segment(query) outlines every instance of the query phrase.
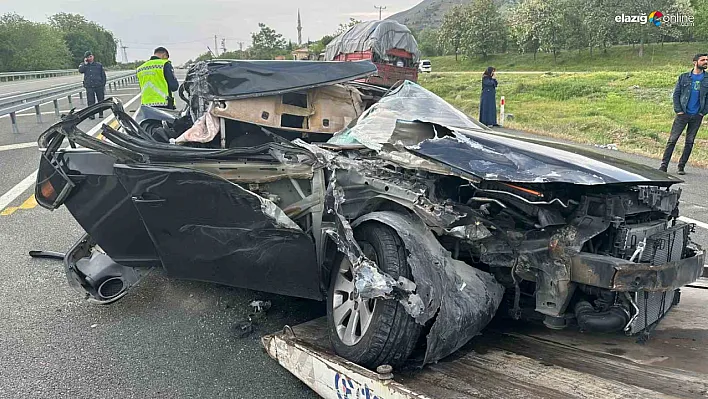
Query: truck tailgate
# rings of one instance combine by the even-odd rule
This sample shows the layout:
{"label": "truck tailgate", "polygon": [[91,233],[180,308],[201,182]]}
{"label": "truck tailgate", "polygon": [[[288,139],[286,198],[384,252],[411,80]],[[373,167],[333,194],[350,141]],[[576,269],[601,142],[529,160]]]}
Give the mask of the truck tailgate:
{"label": "truck tailgate", "polygon": [[507,398],[691,398],[708,397],[708,318],[705,309],[708,293],[705,279],[681,290],[681,302],[660,322],[647,344],[638,344],[637,338],[619,335],[585,334],[573,330],[553,332],[540,325],[497,323],[449,358],[419,370],[395,372],[393,380],[381,379],[379,374],[361,367],[335,355],[329,345],[325,318],[320,318],[262,338],[263,343],[270,355],[324,398],[358,398],[371,399],[408,398],[431,399],[500,397]]}

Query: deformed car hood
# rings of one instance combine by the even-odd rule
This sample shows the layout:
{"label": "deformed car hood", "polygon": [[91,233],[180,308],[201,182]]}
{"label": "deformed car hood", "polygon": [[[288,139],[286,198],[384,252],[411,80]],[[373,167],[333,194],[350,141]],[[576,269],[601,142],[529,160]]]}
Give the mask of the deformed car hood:
{"label": "deformed car hood", "polygon": [[648,184],[675,184],[683,181],[657,169],[612,157],[577,147],[554,142],[530,139],[496,133],[467,130],[453,130],[450,136],[425,140],[417,145],[407,147],[407,149],[417,155],[453,168],[459,172],[468,173],[485,180],[532,183],[568,183],[586,185],[621,183]]}
{"label": "deformed car hood", "polygon": [[564,183],[590,185],[621,183],[670,185],[683,181],[664,172],[642,165],[619,159],[578,147],[544,140],[525,138],[492,130],[466,115],[433,93],[412,82],[407,81],[371,107],[351,126],[332,137],[327,143],[334,145],[362,145],[383,154],[387,152],[400,154],[406,151],[451,169],[457,173],[467,174],[483,180],[531,183]]}
{"label": "deformed car hood", "polygon": [[351,81],[374,74],[378,70],[371,61],[345,62],[298,61],[250,61],[228,60],[215,60],[207,62],[200,62],[191,67],[185,81],[185,87],[192,95],[197,94],[207,100],[228,100],[281,94]]}

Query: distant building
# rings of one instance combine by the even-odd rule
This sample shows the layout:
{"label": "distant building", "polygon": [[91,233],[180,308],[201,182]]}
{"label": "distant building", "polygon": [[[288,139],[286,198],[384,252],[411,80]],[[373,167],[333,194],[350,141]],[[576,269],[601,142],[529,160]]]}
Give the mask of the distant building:
{"label": "distant building", "polygon": [[293,57],[293,60],[315,60],[317,59],[316,54],[312,53],[309,49],[305,47],[306,48],[300,48],[295,50],[291,53]]}

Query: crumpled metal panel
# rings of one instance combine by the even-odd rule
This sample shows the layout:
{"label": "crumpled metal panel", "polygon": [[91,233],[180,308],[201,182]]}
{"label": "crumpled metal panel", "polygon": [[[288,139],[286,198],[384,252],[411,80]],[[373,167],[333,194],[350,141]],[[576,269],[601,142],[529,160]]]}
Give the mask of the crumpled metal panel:
{"label": "crumpled metal panel", "polygon": [[[357,287],[365,292],[364,297],[396,298],[421,326],[436,318],[427,339],[428,343],[424,363],[433,363],[453,353],[481,331],[492,319],[501,302],[504,289],[491,274],[478,270],[463,262],[452,259],[451,254],[442,247],[422,218],[426,218],[433,224],[448,225],[466,216],[447,206],[432,203],[423,197],[423,191],[417,193],[421,202],[414,207],[418,217],[409,217],[393,212],[373,212],[365,215],[350,224],[342,212],[342,205],[346,200],[344,191],[339,182],[340,172],[350,178],[354,174],[362,174],[375,165],[369,165],[297,140],[293,143],[314,152],[321,164],[330,171],[330,182],[325,201],[327,212],[336,218],[336,228],[327,231],[337,244],[339,250],[347,256],[354,267],[354,276]],[[374,262],[366,258],[354,239],[353,228],[368,220],[376,220],[394,228],[403,241],[409,254],[408,260],[415,282],[397,281],[379,270]],[[475,232],[485,237],[484,231]]]}
{"label": "crumpled metal panel", "polygon": [[267,96],[299,91],[351,81],[374,74],[377,70],[376,66],[370,62],[274,61],[213,60],[200,62],[191,67],[184,84],[185,90],[192,96],[196,95],[205,101],[220,100],[228,100],[253,97]]}
{"label": "crumpled metal panel", "polygon": [[[585,185],[599,185],[609,183],[656,184],[671,185],[682,181],[656,169],[605,155],[579,147],[548,141],[522,137],[491,130],[482,126],[433,93],[412,82],[405,82],[367,110],[357,121],[355,125],[338,133],[329,140],[328,144],[345,145],[358,144],[379,152],[381,156],[391,158],[390,154],[409,151],[419,157],[475,179],[524,183],[567,183]],[[411,134],[412,128],[401,121],[431,125],[427,137],[419,126],[416,135]],[[420,162],[411,162],[410,167],[417,167]],[[410,142],[412,137],[417,137],[418,142]],[[406,158],[397,156],[401,161]]]}
{"label": "crumpled metal panel", "polygon": [[375,220],[394,228],[403,241],[409,255],[407,260],[412,272],[417,288],[416,292],[425,307],[422,313],[416,317],[416,322],[423,325],[435,316],[435,321],[427,337],[427,345],[424,363],[433,363],[453,353],[482,331],[494,316],[502,300],[504,289],[491,274],[475,268],[461,261],[452,259],[450,252],[443,248],[427,226],[420,221],[394,212],[374,212],[363,216],[352,224],[356,226],[366,221]]}
{"label": "crumpled metal panel", "polygon": [[274,203],[220,177],[194,170],[173,167],[116,165],[116,174],[132,198],[155,246],[166,271],[171,275],[178,278],[213,282],[286,295],[316,299],[322,299],[319,283],[319,271],[313,239],[284,214]]}
{"label": "crumpled metal panel", "polygon": [[[417,121],[433,123],[438,125],[474,129],[487,129],[430,91],[415,83],[407,81],[400,86],[382,98],[359,117],[355,125],[338,133],[330,139],[327,143],[340,145],[355,144],[362,144],[369,148],[380,151],[385,143],[394,144],[399,140],[408,136],[408,126],[404,125],[398,126],[398,121]],[[437,137],[443,134],[430,129],[429,138]],[[404,137],[396,137],[399,131],[399,135]]]}

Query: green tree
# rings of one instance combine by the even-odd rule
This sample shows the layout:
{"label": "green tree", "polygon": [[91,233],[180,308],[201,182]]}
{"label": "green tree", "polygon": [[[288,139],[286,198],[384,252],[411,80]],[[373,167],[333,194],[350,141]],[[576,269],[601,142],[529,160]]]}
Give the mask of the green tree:
{"label": "green tree", "polygon": [[[639,43],[638,57],[643,57],[645,48],[645,44],[659,41],[666,30],[666,26],[658,27],[651,23],[644,24],[634,23],[627,24],[623,24],[620,37],[624,42]],[[659,10],[663,12],[671,7],[672,0],[625,0],[620,8],[621,12],[627,15],[636,15],[647,14],[655,10]]]}
{"label": "green tree", "polygon": [[[582,28],[585,32],[591,56],[595,47],[602,48],[604,53],[617,40],[619,31],[621,25],[614,20],[614,16],[622,14],[615,0],[573,0],[582,2],[582,6],[576,8],[581,15],[585,16],[582,20]],[[587,18],[588,15],[593,15],[593,18]]]}
{"label": "green tree", "polygon": [[586,9],[585,5],[589,0],[584,1],[580,0],[561,0],[563,12],[563,19],[567,48],[570,50],[580,50],[590,46],[590,31],[591,27],[585,22],[589,20],[594,22],[595,18],[587,18]]}
{"label": "green tree", "polygon": [[532,19],[534,12],[529,1],[524,1],[517,5],[509,15],[508,23],[512,37],[516,43],[521,53],[532,52],[535,60],[540,47],[539,33],[537,23]]}
{"label": "green tree", "polygon": [[240,60],[244,60],[248,59],[248,53],[245,51],[240,50],[236,50],[234,51],[226,52],[221,54],[216,58],[223,59]]}
{"label": "green tree", "polygon": [[349,21],[345,23],[340,23],[337,30],[334,35],[333,37],[334,37],[338,36],[347,31],[354,26],[362,22],[363,21],[359,20],[350,17]]}
{"label": "green tree", "polygon": [[91,51],[94,55],[95,59],[106,66],[116,65],[116,57],[117,47],[113,34],[94,22],[87,21],[83,15],[67,13],[59,13],[49,17],[49,24],[60,32],[72,56],[72,64],[77,65],[81,63],[84,58],[84,52]]}
{"label": "green tree", "polygon": [[453,7],[444,15],[442,24],[439,33],[439,44],[445,53],[454,53],[456,61],[458,60],[458,55],[463,47],[465,37],[467,29],[467,8],[458,5]]}
{"label": "green tree", "polygon": [[5,14],[0,19],[0,71],[19,71],[70,68],[70,54],[58,31],[46,24],[31,22],[16,14]]}
{"label": "green tree", "polygon": [[437,29],[426,28],[416,35],[416,39],[418,43],[418,46],[422,54],[429,57],[442,55],[442,51],[440,47],[439,40],[439,33]]}
{"label": "green tree", "polygon": [[557,59],[557,55],[563,48],[565,44],[565,36],[567,32],[561,0],[523,0],[516,8],[510,23],[512,32],[520,48],[525,51],[533,51],[535,60],[536,53],[540,50],[553,53],[555,61]]}
{"label": "green tree", "polygon": [[694,24],[693,31],[697,40],[708,40],[708,0],[694,0],[693,4],[694,14]]}
{"label": "green tree", "polygon": [[272,59],[277,56],[285,54],[287,42],[279,33],[262,23],[259,23],[259,31],[251,34],[252,42],[250,52],[252,59]]}
{"label": "green tree", "polygon": [[491,54],[499,52],[504,43],[506,36],[506,29],[505,22],[500,13],[498,8],[492,1],[486,0],[474,0],[466,9],[463,15],[464,43],[461,45],[465,50],[468,56],[480,55],[485,59]]}

